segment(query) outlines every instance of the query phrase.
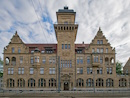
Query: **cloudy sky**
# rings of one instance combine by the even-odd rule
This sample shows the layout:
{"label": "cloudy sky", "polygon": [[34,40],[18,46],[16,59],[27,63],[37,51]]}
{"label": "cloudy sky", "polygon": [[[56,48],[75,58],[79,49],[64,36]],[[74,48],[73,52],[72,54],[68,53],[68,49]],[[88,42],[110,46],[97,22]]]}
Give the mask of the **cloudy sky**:
{"label": "cloudy sky", "polygon": [[97,32],[99,27],[100,26],[104,34],[111,44],[111,46],[116,48],[116,60],[118,60],[123,63],[123,66],[130,56],[130,0],[0,0],[0,55],[3,59],[3,49],[9,42],[16,30],[21,38],[25,43],[57,43],[54,31],[53,24],[57,22],[56,17],[56,11],[58,11],[58,9],[62,9],[65,5],[69,6],[69,9],[74,9],[75,12],[76,10],[76,21],[79,25],[78,33],[77,36],[76,43],[82,43],[83,40],[86,43],[90,43],[92,39],[93,39]]}

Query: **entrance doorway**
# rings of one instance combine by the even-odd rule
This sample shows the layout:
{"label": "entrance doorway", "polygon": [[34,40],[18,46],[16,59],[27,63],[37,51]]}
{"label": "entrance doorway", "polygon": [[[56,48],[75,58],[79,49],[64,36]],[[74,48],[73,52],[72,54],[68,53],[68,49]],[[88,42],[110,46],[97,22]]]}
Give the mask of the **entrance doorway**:
{"label": "entrance doorway", "polygon": [[69,90],[69,83],[68,82],[64,82],[64,90]]}

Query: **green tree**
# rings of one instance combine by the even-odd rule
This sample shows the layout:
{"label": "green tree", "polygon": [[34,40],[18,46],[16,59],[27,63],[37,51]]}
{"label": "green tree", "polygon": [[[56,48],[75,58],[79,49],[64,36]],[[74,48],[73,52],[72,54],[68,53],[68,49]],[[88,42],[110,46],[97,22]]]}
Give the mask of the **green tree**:
{"label": "green tree", "polygon": [[[3,61],[0,56],[0,66],[3,66]],[[3,73],[0,69],[0,77],[4,76],[3,75]]]}
{"label": "green tree", "polygon": [[118,60],[116,63],[116,73],[118,74],[122,74],[122,67],[123,69],[122,62],[121,64]]}

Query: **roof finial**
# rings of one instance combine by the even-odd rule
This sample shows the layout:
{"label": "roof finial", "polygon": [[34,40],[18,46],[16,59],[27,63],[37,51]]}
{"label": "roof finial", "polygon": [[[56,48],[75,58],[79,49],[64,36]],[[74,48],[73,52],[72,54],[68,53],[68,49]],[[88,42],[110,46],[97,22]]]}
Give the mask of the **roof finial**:
{"label": "roof finial", "polygon": [[99,27],[99,31],[101,31],[101,27]]}

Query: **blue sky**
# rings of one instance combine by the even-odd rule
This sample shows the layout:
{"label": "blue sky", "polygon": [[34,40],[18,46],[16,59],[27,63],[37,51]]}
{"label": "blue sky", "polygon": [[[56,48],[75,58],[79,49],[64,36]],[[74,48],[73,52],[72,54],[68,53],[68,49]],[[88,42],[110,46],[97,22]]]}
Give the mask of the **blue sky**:
{"label": "blue sky", "polygon": [[96,34],[98,30],[99,26],[100,26],[104,34],[108,40],[110,42],[111,46],[116,48],[116,60],[118,60],[123,63],[123,66],[130,56],[130,4],[130,0],[0,0],[0,55],[3,59],[3,48],[8,45],[9,42],[16,30],[23,41],[23,42],[28,43],[57,43],[56,39],[55,34],[53,27],[53,23],[57,23],[56,16],[56,11],[58,11],[58,9],[62,9],[65,5],[69,6],[70,9],[74,9],[75,12],[76,10],[76,21],[79,25],[76,43],[82,43],[83,40],[86,43],[90,43]]}

